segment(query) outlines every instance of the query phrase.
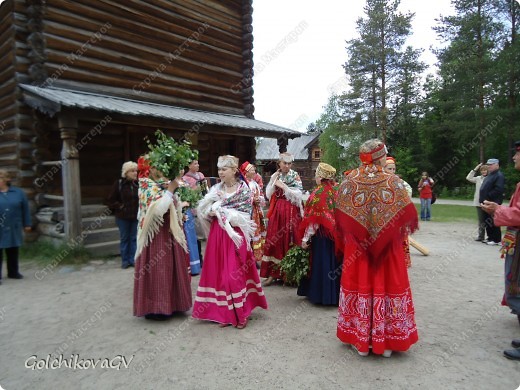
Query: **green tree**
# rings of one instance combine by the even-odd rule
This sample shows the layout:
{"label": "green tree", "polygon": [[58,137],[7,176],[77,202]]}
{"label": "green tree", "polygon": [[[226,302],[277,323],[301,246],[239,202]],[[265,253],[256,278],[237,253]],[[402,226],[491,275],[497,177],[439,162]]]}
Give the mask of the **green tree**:
{"label": "green tree", "polygon": [[519,135],[520,123],[520,113],[518,105],[518,99],[520,92],[520,50],[520,43],[518,36],[520,25],[520,6],[518,2],[513,0],[505,0],[497,3],[498,13],[498,17],[504,26],[504,32],[502,36],[503,42],[502,49],[499,54],[496,66],[497,78],[494,88],[497,94],[496,99],[497,107],[503,115],[505,119],[504,127],[507,139],[507,161],[511,161],[513,153],[512,148],[515,141],[515,135]]}
{"label": "green tree", "polygon": [[423,97],[421,86],[421,75],[426,68],[425,64],[419,61],[419,52],[408,46],[402,56],[401,66],[397,69],[395,81],[395,92],[390,100],[392,108],[390,119],[390,125],[388,133],[388,145],[392,148],[399,148],[408,147],[415,151],[414,146],[418,145],[417,138],[417,124],[419,117],[419,106]]}
{"label": "green tree", "polygon": [[390,120],[399,120],[395,112],[395,104],[406,102],[406,97],[400,95],[404,90],[409,91],[414,86],[405,84],[410,83],[421,70],[421,65],[417,60],[419,52],[410,48],[403,49],[406,40],[411,32],[411,21],[414,14],[408,13],[404,14],[398,11],[399,0],[388,1],[384,0],[367,0],[364,9],[365,17],[357,20],[358,38],[347,41],[347,51],[348,59],[344,66],[351,88],[344,96],[345,109],[349,109],[358,114],[362,123],[367,125],[371,131],[373,137],[381,137],[385,143],[389,130],[396,127],[391,125]]}
{"label": "green tree", "polygon": [[498,53],[500,25],[493,17],[496,11],[495,0],[452,0],[456,13],[452,16],[440,17],[441,25],[435,28],[440,37],[447,43],[446,47],[437,51],[437,55],[440,61],[440,75],[443,80],[442,86],[446,95],[456,103],[456,109],[451,114],[451,120],[460,122],[457,131],[459,142],[468,142],[478,136],[478,158],[483,161],[485,157],[484,149],[487,132],[483,131],[486,127],[486,118],[490,116],[486,111],[490,109],[492,102],[493,88],[496,78],[496,70],[493,65]]}
{"label": "green tree", "polygon": [[323,152],[322,160],[327,163],[333,166],[340,172],[346,169],[351,169],[359,164],[357,157],[357,151],[359,147],[359,132],[352,131],[355,126],[355,119],[350,118],[346,115],[341,103],[341,96],[336,95],[332,95],[324,109],[324,111],[316,122],[316,127],[321,133],[319,140],[320,147]]}

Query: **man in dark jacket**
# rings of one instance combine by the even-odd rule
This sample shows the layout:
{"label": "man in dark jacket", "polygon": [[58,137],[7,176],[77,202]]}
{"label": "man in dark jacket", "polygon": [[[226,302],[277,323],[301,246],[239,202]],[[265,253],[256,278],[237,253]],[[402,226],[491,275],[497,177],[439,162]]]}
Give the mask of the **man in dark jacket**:
{"label": "man in dark jacket", "polygon": [[124,163],[122,167],[121,178],[115,182],[108,198],[108,204],[114,215],[120,234],[120,250],[123,270],[134,266],[134,259],[136,248],[137,227],[138,223],[137,216],[139,207],[137,173],[137,163],[130,161]]}
{"label": "man in dark jacket", "polygon": [[[505,178],[499,167],[499,160],[491,157],[486,164],[488,167],[488,175],[481,186],[479,196],[479,203],[481,204],[485,201],[493,202],[499,205],[502,204],[504,194]],[[486,232],[488,237],[488,241],[482,241],[490,245],[499,245],[501,241],[501,228],[494,225],[492,217],[488,215],[485,220],[486,228]]]}

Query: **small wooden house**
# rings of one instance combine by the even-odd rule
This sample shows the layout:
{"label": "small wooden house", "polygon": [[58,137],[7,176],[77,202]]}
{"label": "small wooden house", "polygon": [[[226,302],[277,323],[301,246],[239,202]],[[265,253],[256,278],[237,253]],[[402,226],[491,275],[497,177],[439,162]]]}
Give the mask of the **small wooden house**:
{"label": "small wooden house", "polygon": [[[300,135],[295,131],[254,119],[252,1],[226,0],[208,0],[203,2],[192,0],[130,0],[120,3],[107,0],[5,0],[0,7],[0,124],[0,167],[8,169],[15,177],[14,184],[23,188],[37,207],[54,206],[39,215],[38,232],[82,244],[92,249],[117,248],[118,231],[107,232],[106,222],[94,223],[104,212],[102,204],[112,184],[120,175],[121,164],[129,159],[135,161],[146,149],[145,138],[160,129],[177,139],[189,139],[200,152],[201,171],[208,176],[216,176],[216,160],[220,154],[233,154],[242,159],[254,160],[255,137],[277,138],[283,151],[289,139]],[[101,240],[89,239],[94,234],[88,231],[92,225],[101,230]]]}
{"label": "small wooden house", "polygon": [[[316,185],[314,178],[316,169],[321,160],[322,152],[319,146],[319,134],[302,135],[302,137],[288,140],[287,152],[293,154],[295,159],[292,168],[298,172],[302,180],[304,189],[310,191]],[[265,138],[258,143],[256,151],[256,165],[259,172],[260,172],[265,183],[267,183],[270,177],[278,168],[279,151],[276,140]]]}

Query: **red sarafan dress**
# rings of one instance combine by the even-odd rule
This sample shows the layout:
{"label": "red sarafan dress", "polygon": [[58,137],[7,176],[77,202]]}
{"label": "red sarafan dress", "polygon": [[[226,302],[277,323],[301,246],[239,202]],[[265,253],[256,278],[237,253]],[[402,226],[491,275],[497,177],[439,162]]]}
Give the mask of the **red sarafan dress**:
{"label": "red sarafan dress", "polygon": [[384,350],[405,351],[419,339],[414,316],[414,308],[406,266],[403,239],[407,233],[413,232],[418,226],[417,212],[404,187],[397,176],[383,172],[380,167],[373,165],[364,165],[351,172],[339,188],[335,212],[337,231],[337,241],[343,250],[343,267],[338,314],[337,336],[342,341],[353,345],[361,352],[368,352],[370,346],[374,354],[383,354]]}
{"label": "red sarafan dress", "polygon": [[[301,245],[301,238],[298,237],[298,230],[303,214],[303,188],[301,180],[297,172],[293,170],[289,170],[287,174],[277,172],[272,176],[266,188],[266,194],[270,202],[269,212],[267,213],[268,221],[266,236],[260,274],[261,277],[266,278],[271,277],[279,280],[282,276],[279,268],[279,264],[290,248],[294,245]],[[274,185],[277,178],[279,179],[288,187],[284,190]]]}

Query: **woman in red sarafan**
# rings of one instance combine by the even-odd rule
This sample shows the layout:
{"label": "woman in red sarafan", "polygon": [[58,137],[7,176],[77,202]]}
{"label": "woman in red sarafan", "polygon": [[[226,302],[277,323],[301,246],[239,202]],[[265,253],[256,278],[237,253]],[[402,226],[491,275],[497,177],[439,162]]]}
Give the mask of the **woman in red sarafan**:
{"label": "woman in red sarafan", "polygon": [[303,188],[301,180],[297,172],[291,169],[295,157],[289,153],[280,153],[279,168],[271,177],[269,182],[266,187],[266,195],[270,202],[269,210],[267,215],[268,219],[268,223],[260,276],[266,279],[263,285],[268,287],[276,279],[281,279],[282,277],[279,267],[281,261],[289,249],[294,245],[300,245],[302,240],[298,238],[298,228],[303,215],[303,205],[302,201],[303,193]]}
{"label": "woman in red sarafan", "polygon": [[386,147],[380,140],[374,139],[365,142],[360,149],[361,166],[350,173],[339,188],[335,212],[337,231],[336,241],[344,253],[339,305],[337,335],[340,340],[353,345],[361,356],[367,356],[371,347],[373,353],[389,357],[393,351],[405,351],[419,339],[414,316],[414,309],[402,243],[405,235],[417,229],[418,225],[417,212],[399,178],[392,174],[384,172],[383,167],[386,157]]}

